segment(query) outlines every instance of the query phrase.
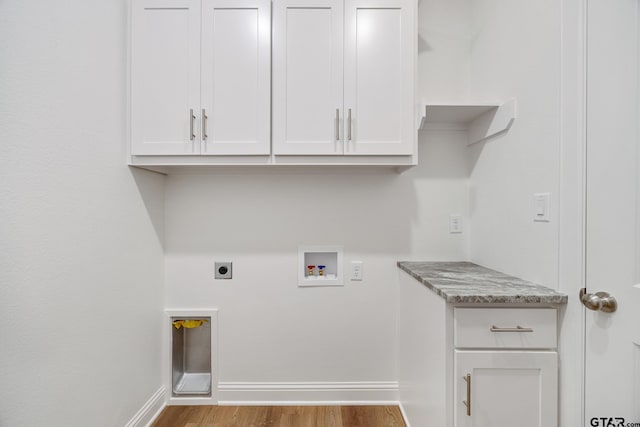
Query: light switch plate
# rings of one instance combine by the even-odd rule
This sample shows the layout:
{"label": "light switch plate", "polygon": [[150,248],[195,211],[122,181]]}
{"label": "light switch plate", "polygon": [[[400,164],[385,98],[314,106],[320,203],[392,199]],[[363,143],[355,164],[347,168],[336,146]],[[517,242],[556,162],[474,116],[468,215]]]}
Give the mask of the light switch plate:
{"label": "light switch plate", "polygon": [[550,193],[534,193],[534,208],[533,217],[534,221],[539,222],[550,222]]}

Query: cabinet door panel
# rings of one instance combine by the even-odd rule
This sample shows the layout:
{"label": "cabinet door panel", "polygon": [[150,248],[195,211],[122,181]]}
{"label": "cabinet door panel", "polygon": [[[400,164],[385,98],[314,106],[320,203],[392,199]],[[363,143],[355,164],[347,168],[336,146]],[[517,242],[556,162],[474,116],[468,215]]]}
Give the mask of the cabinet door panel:
{"label": "cabinet door panel", "polygon": [[[456,351],[454,391],[455,411],[454,415],[456,427],[557,427],[557,352],[512,351]],[[467,382],[463,379],[469,373],[471,377],[471,414],[467,416],[467,408],[463,402],[467,400]]]}
{"label": "cabinet door panel", "polygon": [[200,148],[197,137],[190,139],[190,126],[189,113],[191,108],[196,112],[200,105],[199,92],[200,47],[199,20],[199,1],[187,0],[170,1],[156,0],[141,0],[133,2],[132,27],[132,121],[131,150],[133,155],[145,155],[164,154],[179,155],[198,154]]}
{"label": "cabinet door panel", "polygon": [[346,142],[345,154],[400,155],[413,153],[416,132],[413,125],[414,112],[415,40],[413,2],[406,0],[354,0],[346,2],[345,17],[345,109],[351,109],[352,121],[345,120],[345,127],[351,126],[351,140]]}
{"label": "cabinet door panel", "polygon": [[343,150],[340,125],[340,118],[336,119],[336,109],[342,117],[343,96],[342,91],[343,68],[342,49],[343,20],[342,1],[317,1],[283,0],[274,2],[274,103],[274,154],[342,154]]}
{"label": "cabinet door panel", "polygon": [[202,153],[221,155],[248,154],[270,154],[270,5],[268,1],[258,0],[204,0],[203,5],[202,28],[202,107],[206,113],[206,135],[202,134]]}

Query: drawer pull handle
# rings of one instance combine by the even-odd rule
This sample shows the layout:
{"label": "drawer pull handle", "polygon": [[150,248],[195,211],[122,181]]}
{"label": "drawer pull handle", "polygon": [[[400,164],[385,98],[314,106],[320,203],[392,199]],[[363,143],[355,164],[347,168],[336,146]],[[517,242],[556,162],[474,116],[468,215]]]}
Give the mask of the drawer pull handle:
{"label": "drawer pull handle", "polygon": [[463,401],[463,403],[466,407],[466,414],[467,416],[471,416],[471,376],[470,374],[466,374],[463,378],[465,380],[466,384],[466,401]]}
{"label": "drawer pull handle", "polygon": [[517,333],[524,332],[534,332],[533,328],[526,328],[518,325],[516,328],[503,328],[493,325],[490,329],[491,332],[513,332]]}

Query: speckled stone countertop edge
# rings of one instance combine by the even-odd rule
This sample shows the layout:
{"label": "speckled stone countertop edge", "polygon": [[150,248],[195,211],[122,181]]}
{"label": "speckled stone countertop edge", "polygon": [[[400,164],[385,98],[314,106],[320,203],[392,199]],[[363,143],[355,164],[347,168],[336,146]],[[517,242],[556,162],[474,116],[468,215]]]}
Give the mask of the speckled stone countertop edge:
{"label": "speckled stone countertop edge", "polygon": [[547,287],[539,285],[469,262],[430,262],[398,261],[397,266],[438,295],[448,303],[459,304],[469,303],[490,304],[566,304],[569,296]]}

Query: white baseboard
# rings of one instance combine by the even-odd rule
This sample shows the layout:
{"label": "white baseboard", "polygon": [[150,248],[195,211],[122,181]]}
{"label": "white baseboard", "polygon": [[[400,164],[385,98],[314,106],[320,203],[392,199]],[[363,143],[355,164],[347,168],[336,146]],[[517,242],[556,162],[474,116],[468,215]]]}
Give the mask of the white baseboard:
{"label": "white baseboard", "polygon": [[162,385],[151,397],[124,427],[148,427],[155,420],[166,405],[165,393],[166,389]]}
{"label": "white baseboard", "polygon": [[408,418],[403,405],[401,401],[399,401],[398,404],[399,407],[406,427],[411,427],[410,422],[409,424]]}
{"label": "white baseboard", "polygon": [[394,381],[387,382],[262,382],[258,383],[240,382],[218,382],[218,404],[223,405],[373,405],[398,404],[398,383]]}
{"label": "white baseboard", "polygon": [[204,396],[200,397],[196,396],[169,396],[167,402],[167,406],[203,406],[218,405],[218,401],[212,396]]}

